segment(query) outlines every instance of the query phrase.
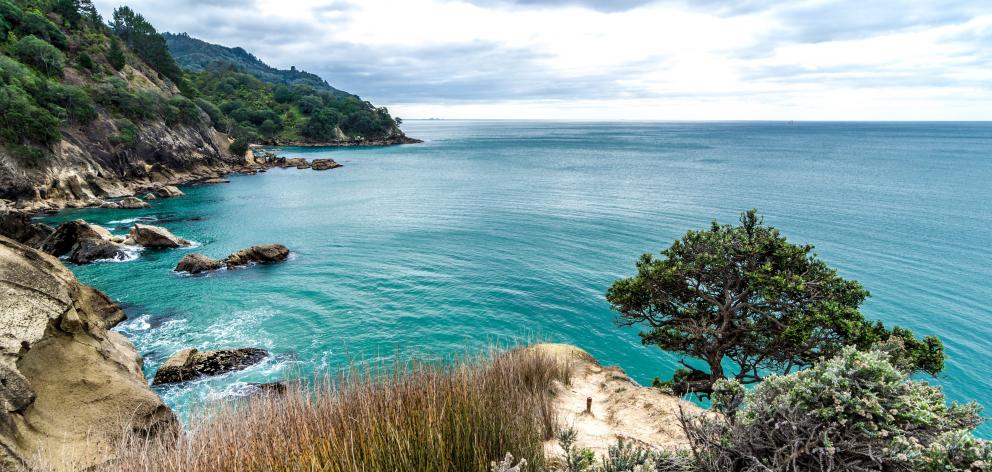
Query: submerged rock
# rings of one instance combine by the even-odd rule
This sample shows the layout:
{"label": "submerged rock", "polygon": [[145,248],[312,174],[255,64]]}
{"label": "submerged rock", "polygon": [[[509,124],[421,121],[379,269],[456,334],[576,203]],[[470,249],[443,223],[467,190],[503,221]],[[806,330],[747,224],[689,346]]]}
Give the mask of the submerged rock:
{"label": "submerged rock", "polygon": [[81,471],[110,459],[123,431],[130,430],[156,438],[178,432],[177,419],[149,387],[142,372],[142,361],[131,342],[111,328],[124,319],[124,311],[101,292],[80,283],[58,259],[0,236],[0,470],[28,470],[28,461],[38,457],[57,457]]}
{"label": "submerged rock", "polygon": [[144,201],[136,197],[130,196],[132,197],[126,197],[119,202],[118,203],[119,208],[124,209],[142,209],[151,207],[151,205]]}
{"label": "submerged rock", "polygon": [[318,171],[332,169],[343,166],[332,159],[316,159],[311,162],[311,168]]}
{"label": "submerged rock", "polygon": [[204,272],[220,269],[225,266],[224,262],[220,260],[210,258],[201,254],[194,253],[184,256],[179,262],[174,270],[177,272],[186,272],[190,274],[198,274]]}
{"label": "submerged rock", "polygon": [[115,259],[126,257],[126,253],[123,246],[119,243],[103,239],[85,239],[77,242],[71,249],[67,255],[70,261],[77,264],[87,264],[98,260]]}
{"label": "submerged rock", "polygon": [[290,252],[288,248],[280,244],[263,244],[253,246],[239,251],[228,256],[224,261],[228,267],[241,266],[253,263],[270,263],[283,261],[287,259]]}
{"label": "submerged rock", "polygon": [[156,373],[153,381],[154,385],[182,382],[206,376],[213,376],[244,369],[261,361],[268,356],[268,352],[262,349],[252,348],[231,349],[207,351],[201,352],[193,348],[189,348],[177,352],[164,363]]}
{"label": "submerged rock", "polygon": [[139,224],[135,224],[129,233],[128,238],[138,245],[150,248],[168,248],[187,247],[192,244],[185,239],[177,237],[168,230],[162,227]]}

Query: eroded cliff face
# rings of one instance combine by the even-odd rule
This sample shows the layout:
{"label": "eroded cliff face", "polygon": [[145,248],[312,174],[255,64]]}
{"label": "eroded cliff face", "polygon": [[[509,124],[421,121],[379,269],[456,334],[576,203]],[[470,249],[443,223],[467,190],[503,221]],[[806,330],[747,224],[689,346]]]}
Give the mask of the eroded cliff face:
{"label": "eroded cliff face", "polygon": [[178,423],[174,415],[150,389],[142,373],[142,360],[129,340],[110,329],[125,318],[121,309],[101,292],[79,283],[71,272],[57,259],[0,236],[0,470],[26,470],[38,460],[75,468],[83,468],[106,461],[112,454],[122,433],[129,430],[154,435],[175,433]]}
{"label": "eroded cliff face", "polygon": [[171,185],[211,178],[236,170],[246,163],[244,159],[232,156],[228,149],[230,141],[227,136],[211,128],[167,124],[161,120],[142,123],[138,130],[136,144],[127,147],[112,143],[112,138],[121,132],[117,121],[101,112],[101,117],[85,128],[63,129],[63,137],[43,163],[25,164],[0,148],[0,198],[11,201],[17,207],[32,211],[56,210],[65,207],[99,206],[102,199],[134,195],[154,185],[167,184]]}

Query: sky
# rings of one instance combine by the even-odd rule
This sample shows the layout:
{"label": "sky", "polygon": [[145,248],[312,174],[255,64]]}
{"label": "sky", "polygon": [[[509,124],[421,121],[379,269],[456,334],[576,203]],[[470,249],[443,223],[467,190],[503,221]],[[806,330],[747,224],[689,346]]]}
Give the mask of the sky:
{"label": "sky", "polygon": [[105,19],[122,3],[145,15],[160,31],[183,32],[212,43],[242,47],[276,68],[296,67],[322,76],[332,85],[363,97],[403,118],[635,120],[992,120],[992,0],[917,2],[905,0],[742,1],[555,0],[95,0]]}

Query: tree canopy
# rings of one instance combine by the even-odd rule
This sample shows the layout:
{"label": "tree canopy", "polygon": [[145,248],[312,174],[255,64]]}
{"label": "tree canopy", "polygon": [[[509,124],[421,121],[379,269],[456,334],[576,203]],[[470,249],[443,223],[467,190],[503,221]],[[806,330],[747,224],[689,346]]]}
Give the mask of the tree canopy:
{"label": "tree canopy", "polygon": [[737,226],[714,223],[708,230],[690,231],[662,252],[661,260],[645,253],[637,263],[637,275],[616,281],[605,296],[618,314],[618,325],[647,327],[641,334],[642,343],[703,361],[705,368],[685,361],[672,380],[677,393],[709,394],[715,381],[729,377],[748,384],[762,380],[768,372],[788,373],[837,354],[846,344],[866,349],[895,336],[905,341],[907,361],[914,369],[934,374],[943,368],[943,346],[935,336],[917,340],[909,330],[899,328],[887,329],[881,322],[865,320],[858,307],[870,294],[856,281],[846,280],[813,253],[813,246],[792,244],[774,228],[763,224],[755,209],[743,213]]}

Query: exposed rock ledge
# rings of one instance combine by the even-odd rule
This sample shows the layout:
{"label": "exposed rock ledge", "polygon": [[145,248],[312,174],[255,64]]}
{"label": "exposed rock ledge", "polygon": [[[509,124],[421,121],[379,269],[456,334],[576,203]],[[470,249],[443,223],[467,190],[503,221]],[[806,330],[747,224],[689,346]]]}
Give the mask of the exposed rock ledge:
{"label": "exposed rock ledge", "polygon": [[[679,422],[679,407],[683,408],[687,413],[698,414],[703,410],[694,404],[663,392],[657,388],[640,386],[626,375],[620,367],[603,367],[588,353],[574,346],[563,344],[537,344],[529,348],[553,355],[569,365],[572,379],[568,385],[559,385],[555,403],[559,420],[565,427],[574,427],[577,433],[576,447],[593,449],[597,458],[606,455],[608,447],[615,444],[617,439],[621,438],[649,449],[687,449],[688,444]],[[556,441],[552,440],[545,444],[546,455],[551,458],[561,457],[562,452]],[[591,413],[585,413],[587,398],[592,398]]]}
{"label": "exposed rock ledge", "polygon": [[79,283],[58,259],[0,236],[0,395],[0,471],[26,471],[29,459],[39,457],[71,464],[71,470],[81,469],[108,460],[124,427],[154,435],[173,434],[178,426],[175,416],[150,389],[142,373],[142,359],[124,335],[108,330],[125,318],[122,310],[101,292]]}
{"label": "exposed rock ledge", "polygon": [[263,264],[283,261],[287,259],[290,253],[289,249],[280,244],[263,244],[250,247],[231,254],[221,261],[196,253],[186,255],[178,263],[174,271],[195,274],[216,270],[226,267],[230,268],[248,265],[254,263],[259,263]]}

